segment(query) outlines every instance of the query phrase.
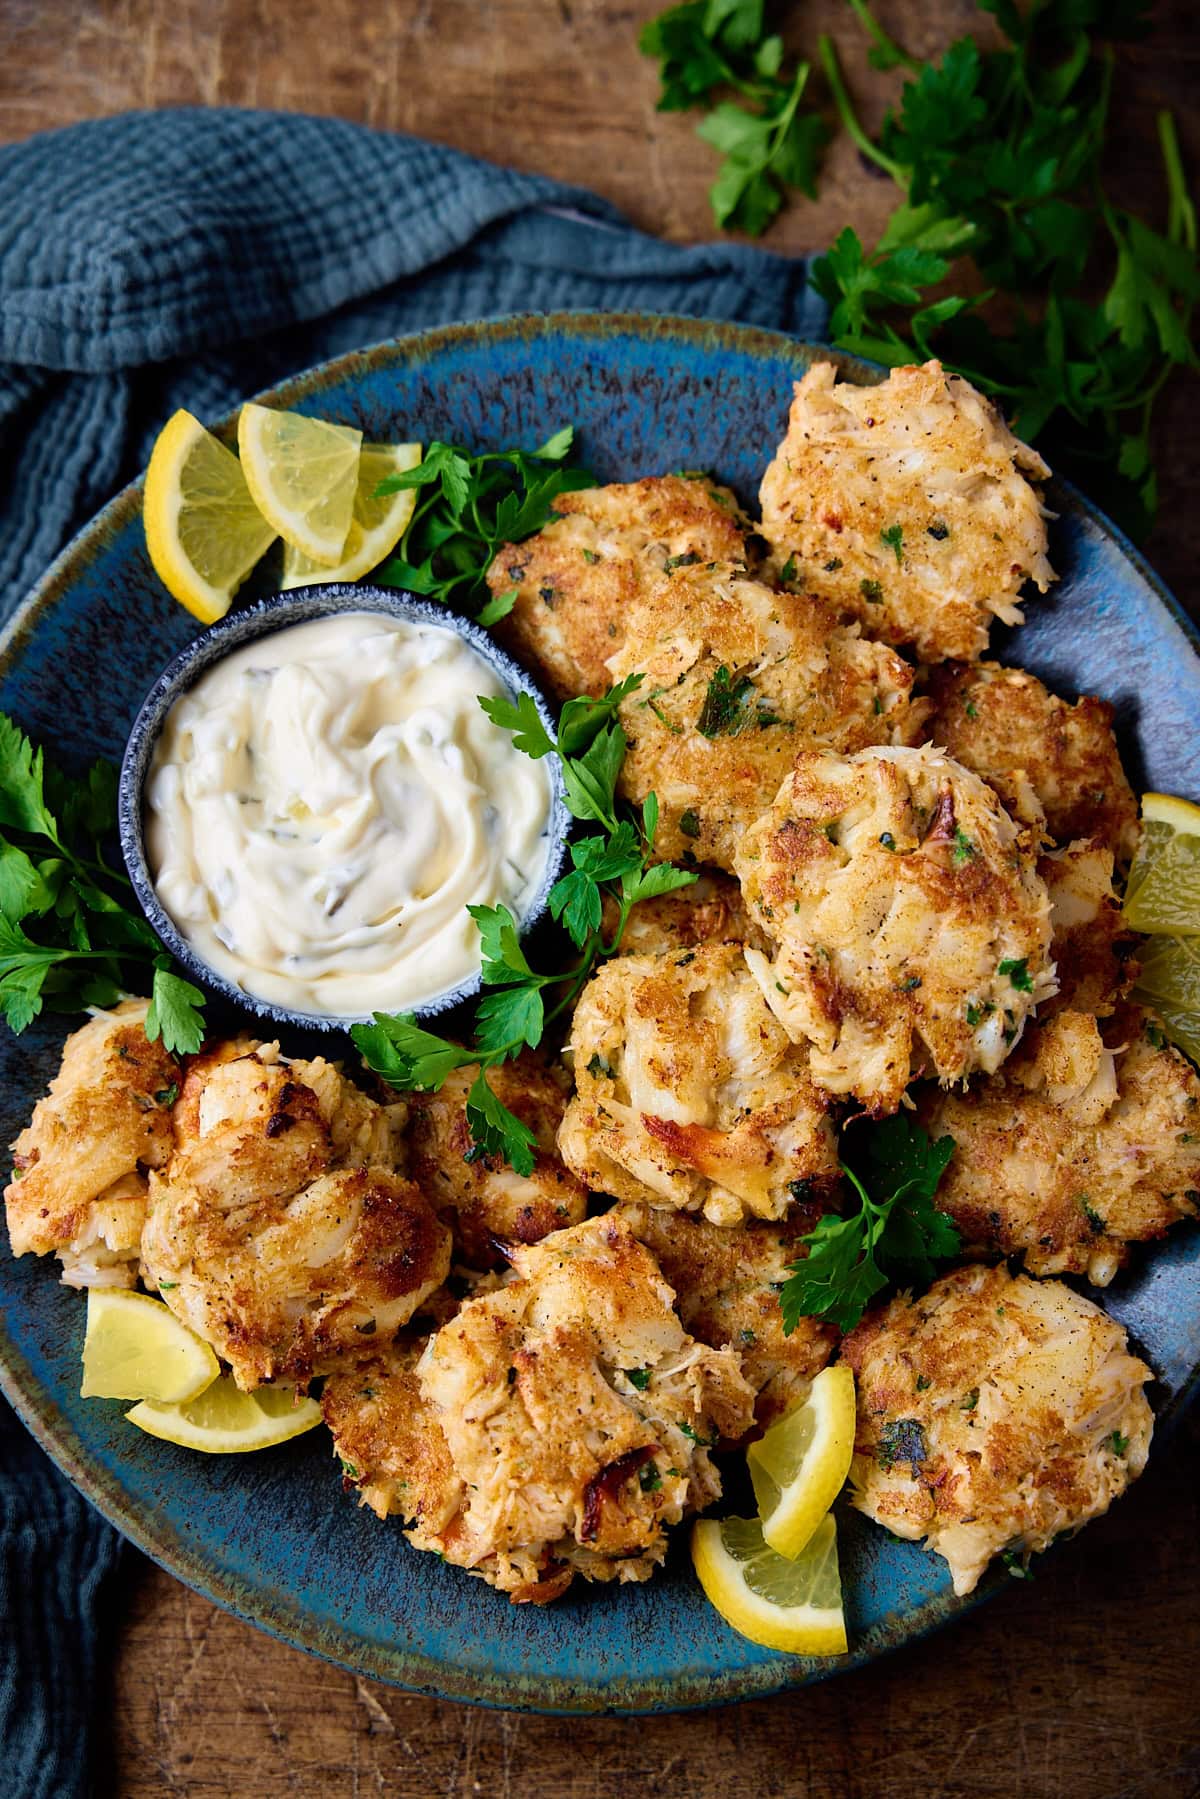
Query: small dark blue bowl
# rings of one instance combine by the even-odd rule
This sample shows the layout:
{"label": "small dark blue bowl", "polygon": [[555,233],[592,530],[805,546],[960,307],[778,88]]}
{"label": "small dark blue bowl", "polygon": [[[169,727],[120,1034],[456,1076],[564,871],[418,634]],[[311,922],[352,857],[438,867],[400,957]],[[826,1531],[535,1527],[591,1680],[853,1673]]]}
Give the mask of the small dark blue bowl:
{"label": "small dark blue bowl", "polygon": [[[120,843],[129,876],[146,918],[167,949],[194,980],[260,1017],[285,1025],[323,1030],[346,1029],[355,1018],[298,1012],[269,1003],[233,985],[201,958],[166,911],[157,895],[146,855],[142,796],[155,745],[169,710],[208,668],[245,644],[291,626],[339,613],[371,612],[414,623],[435,625],[456,633],[476,650],[512,696],[529,693],[547,730],[554,736],[557,727],[544,697],[525,670],[499,648],[485,629],[436,603],[404,592],[346,583],[307,586],[272,596],[231,614],[200,634],[165,668],[148,693],[132,726],[122,761],[118,806]],[[545,871],[532,902],[519,924],[523,935],[545,915],[551,888],[561,874],[570,824],[560,764],[550,757],[551,809],[547,827],[550,841]],[[474,996],[482,986],[478,973],[412,1010],[417,1016],[432,1017]]]}

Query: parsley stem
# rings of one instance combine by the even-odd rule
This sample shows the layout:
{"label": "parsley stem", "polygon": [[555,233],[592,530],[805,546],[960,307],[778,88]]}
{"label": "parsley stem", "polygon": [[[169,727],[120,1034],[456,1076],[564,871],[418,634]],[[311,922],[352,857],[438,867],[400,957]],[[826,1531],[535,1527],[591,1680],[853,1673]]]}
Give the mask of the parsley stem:
{"label": "parsley stem", "polygon": [[919,74],[924,65],[905,50],[891,37],[875,18],[865,0],[848,0],[849,5],[879,50],[895,63]]}
{"label": "parsley stem", "polygon": [[1168,236],[1172,242],[1180,244],[1193,251],[1197,249],[1197,225],[1195,209],[1191,200],[1183,168],[1174,117],[1170,110],[1162,109],[1157,114],[1158,137],[1167,183],[1169,211],[1168,216]]}
{"label": "parsley stem", "polygon": [[834,43],[829,34],[821,34],[818,40],[818,54],[841,122],[861,153],[880,167],[901,187],[906,186],[906,174],[900,165],[887,156],[873,141],[862,126],[855,112],[844,78]]}

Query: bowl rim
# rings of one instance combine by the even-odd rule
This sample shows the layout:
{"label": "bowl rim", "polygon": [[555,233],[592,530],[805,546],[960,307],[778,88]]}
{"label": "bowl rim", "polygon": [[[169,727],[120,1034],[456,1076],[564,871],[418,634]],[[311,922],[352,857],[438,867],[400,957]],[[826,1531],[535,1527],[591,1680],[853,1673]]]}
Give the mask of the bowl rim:
{"label": "bowl rim", "polygon": [[[376,1014],[332,1014],[301,1011],[258,997],[215,969],[195,948],[160,901],[149,865],[145,840],[144,791],[154,751],[171,708],[212,668],[233,651],[297,625],[354,613],[374,613],[404,622],[439,627],[461,638],[482,658],[511,696],[527,692],[551,737],[558,727],[539,684],[476,621],[406,589],[378,587],[369,583],[315,583],[274,593],[232,611],[194,637],[164,668],[142,700],[130,730],[122,757],[118,788],[118,834],[123,858],[136,898],[152,929],[189,978],[259,1019],[295,1029],[346,1032],[356,1023],[369,1023]],[[546,757],[551,798],[545,827],[549,845],[543,872],[528,907],[517,923],[523,937],[546,916],[551,889],[562,873],[572,821],[559,758]],[[482,989],[482,967],[443,992],[404,1009],[408,1015],[429,1020],[476,996]]]}

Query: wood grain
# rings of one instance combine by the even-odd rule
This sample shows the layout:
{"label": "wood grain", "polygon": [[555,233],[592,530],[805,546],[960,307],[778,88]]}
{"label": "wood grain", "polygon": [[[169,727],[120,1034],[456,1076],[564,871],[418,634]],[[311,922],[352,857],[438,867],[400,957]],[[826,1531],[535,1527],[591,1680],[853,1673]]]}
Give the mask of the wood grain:
{"label": "wood grain", "polygon": [[[126,1799],[355,1795],[604,1799],[611,1793],[713,1799],[736,1793],[834,1799],[1196,1799],[1200,1792],[1200,1718],[1194,1673],[1200,1641],[1200,1425],[1193,1423],[1162,1451],[1131,1496],[1038,1574],[954,1629],[864,1673],[789,1698],[685,1717],[576,1722],[480,1712],[397,1693],[301,1656],[220,1612],[131,1554],[111,1693],[112,1761],[99,1790]],[[320,0],[0,0],[0,140],[133,107],[228,104],[330,113],[443,141],[482,155],[598,188],[645,228],[681,241],[708,238],[712,159],[687,118],[655,113],[656,74],[634,49],[637,27],[656,7],[570,0]],[[1200,118],[1194,105],[1200,50],[1191,0],[1159,0],[1154,37],[1122,55],[1115,104],[1122,198],[1156,210],[1161,203],[1152,110],[1175,107],[1190,168],[1200,167]],[[1164,501],[1150,556],[1187,599],[1200,548],[1195,482],[1200,426],[1195,383],[1169,391],[1157,429]],[[798,202],[779,219],[766,242],[785,255],[823,244],[848,220],[870,239],[894,204],[894,190],[842,140],[829,155],[817,203]],[[897,81],[868,71],[856,26],[839,0],[786,8],[788,30],[811,45],[819,29],[834,30],[868,124],[878,120]],[[970,0],[882,0],[881,13],[900,37],[925,54],[981,20]]]}

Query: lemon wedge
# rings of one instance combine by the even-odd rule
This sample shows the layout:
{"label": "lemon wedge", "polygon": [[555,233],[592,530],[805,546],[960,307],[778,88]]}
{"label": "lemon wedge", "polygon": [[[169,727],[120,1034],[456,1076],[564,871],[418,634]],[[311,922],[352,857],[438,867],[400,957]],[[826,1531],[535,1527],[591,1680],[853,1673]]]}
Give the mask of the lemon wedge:
{"label": "lemon wedge", "polygon": [[422,445],[413,443],[394,445],[362,444],[351,522],[340,560],[333,568],[315,561],[290,542],[285,545],[282,587],[288,589],[319,581],[352,581],[370,572],[392,553],[412,518],[418,496],[416,489],[406,489],[377,499],[375,489],[387,475],[413,470],[422,460]]}
{"label": "lemon wedge", "polygon": [[846,1652],[847,1641],[838,1568],[835,1520],[826,1514],[812,1535],[806,1549],[795,1559],[781,1557],[765,1543],[759,1519],[698,1520],[692,1532],[692,1559],[707,1598],[732,1628],[762,1646],[798,1655],[831,1656]]}
{"label": "lemon wedge", "polygon": [[312,1398],[297,1399],[293,1387],[285,1385],[258,1388],[249,1394],[241,1391],[229,1375],[223,1375],[191,1402],[169,1405],[145,1401],[128,1411],[125,1419],[149,1434],[182,1447],[213,1454],[242,1453],[276,1446],[304,1433],[322,1421],[320,1405]]}
{"label": "lemon wedge", "polygon": [[1140,948],[1139,956],[1140,970],[1133,997],[1157,1013],[1167,1036],[1195,1061],[1200,1062],[1200,937],[1154,936]]}
{"label": "lemon wedge", "polygon": [[352,520],[357,487],[362,431],[292,412],[278,411],[251,403],[242,406],[237,427],[241,464],[253,501],[272,529],[311,560],[328,569],[341,563]]}
{"label": "lemon wedge", "polygon": [[807,1400],[772,1425],[760,1440],[750,1445],[747,1458],[766,1543],[781,1556],[795,1558],[804,1550],[847,1479],[853,1452],[856,1414],[854,1378],[849,1365],[839,1364],[821,1370],[814,1380]]}
{"label": "lemon wedge", "polygon": [[173,1405],[194,1401],[219,1375],[219,1363],[211,1347],[178,1319],[161,1300],[123,1289],[90,1288],[88,1295],[81,1392],[82,1397],[149,1400]]}
{"label": "lemon wedge", "polygon": [[1148,792],[1142,799],[1143,835],[1129,875],[1123,909],[1125,920],[1132,928],[1145,933],[1184,936],[1200,935],[1200,807],[1172,796]]}
{"label": "lemon wedge", "polygon": [[203,623],[210,624],[226,615],[235,592],[277,535],[254,503],[237,457],[214,437],[188,411],[180,409],[162,429],[154,445],[146,477],[143,510],[147,545],[153,566],[170,594]]}

